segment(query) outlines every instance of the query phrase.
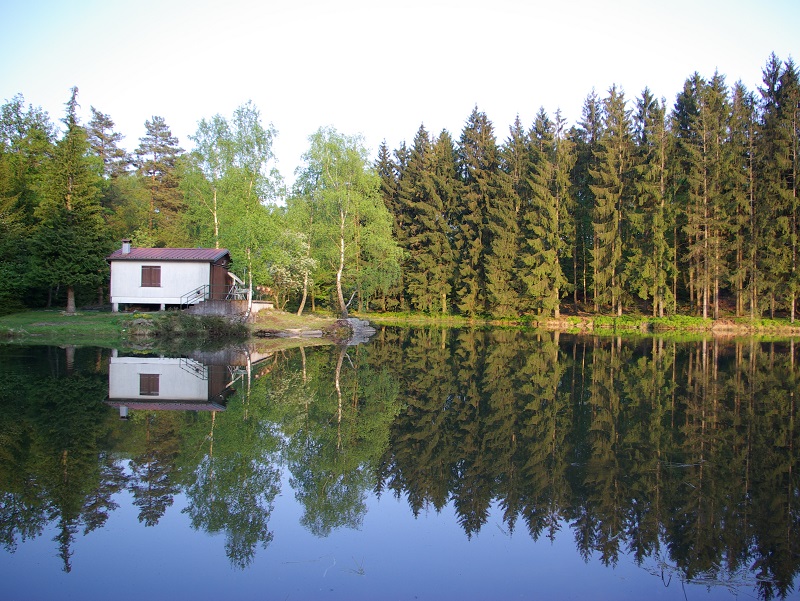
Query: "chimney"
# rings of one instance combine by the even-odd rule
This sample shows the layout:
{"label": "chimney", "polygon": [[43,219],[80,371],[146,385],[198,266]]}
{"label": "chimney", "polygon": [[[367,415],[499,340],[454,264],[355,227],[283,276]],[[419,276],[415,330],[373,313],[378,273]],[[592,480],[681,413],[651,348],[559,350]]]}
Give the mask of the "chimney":
{"label": "chimney", "polygon": [[123,239],[122,242],[122,253],[125,254],[129,254],[131,250],[131,240],[129,239]]}

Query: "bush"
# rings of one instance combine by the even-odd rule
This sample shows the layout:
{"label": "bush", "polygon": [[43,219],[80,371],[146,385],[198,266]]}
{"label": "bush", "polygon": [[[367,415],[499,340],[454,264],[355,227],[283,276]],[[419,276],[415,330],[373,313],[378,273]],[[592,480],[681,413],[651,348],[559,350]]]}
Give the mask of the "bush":
{"label": "bush", "polygon": [[197,341],[224,341],[233,342],[246,339],[249,333],[246,325],[240,320],[229,319],[223,316],[210,316],[194,315],[183,312],[168,312],[154,319],[154,336],[164,339],[173,339],[177,338],[190,339]]}

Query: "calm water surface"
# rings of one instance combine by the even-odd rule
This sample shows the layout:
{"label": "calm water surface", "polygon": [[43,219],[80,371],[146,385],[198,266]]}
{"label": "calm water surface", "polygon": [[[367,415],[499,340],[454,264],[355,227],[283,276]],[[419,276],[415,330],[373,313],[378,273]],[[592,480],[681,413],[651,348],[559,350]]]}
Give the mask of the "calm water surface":
{"label": "calm water surface", "polygon": [[104,349],[0,346],[0,575],[3,599],[461,599],[797,599],[796,575],[800,566],[800,437],[797,424],[798,359],[792,342],[593,338],[499,330],[386,329],[368,344],[347,348],[322,347],[273,352],[253,348],[173,357]]}

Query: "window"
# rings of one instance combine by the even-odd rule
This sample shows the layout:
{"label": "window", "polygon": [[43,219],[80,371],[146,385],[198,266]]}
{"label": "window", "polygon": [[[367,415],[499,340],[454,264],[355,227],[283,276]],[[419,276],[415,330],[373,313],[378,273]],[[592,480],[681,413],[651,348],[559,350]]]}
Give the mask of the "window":
{"label": "window", "polygon": [[140,384],[140,396],[159,396],[159,382],[160,374],[139,374]]}
{"label": "window", "polygon": [[161,266],[142,266],[141,271],[141,287],[161,287]]}

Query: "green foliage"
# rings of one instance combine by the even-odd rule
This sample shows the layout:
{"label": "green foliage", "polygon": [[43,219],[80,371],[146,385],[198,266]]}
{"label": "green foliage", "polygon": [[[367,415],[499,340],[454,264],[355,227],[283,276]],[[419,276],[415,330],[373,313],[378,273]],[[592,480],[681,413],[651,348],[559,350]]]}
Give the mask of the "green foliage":
{"label": "green foliage", "polygon": [[[560,313],[562,300],[572,291],[572,311],[646,310],[661,318],[679,310],[704,316],[796,317],[800,275],[798,176],[800,168],[800,78],[796,63],[771,55],[764,68],[762,86],[751,92],[740,81],[729,88],[722,74],[690,74],[671,105],[645,89],[630,107],[622,90],[613,85],[604,99],[592,91],[585,99],[581,117],[573,128],[541,110],[527,133],[517,117],[504,144],[498,144],[492,121],[475,107],[457,138],[445,131],[434,137],[421,126],[410,146],[402,141],[394,152],[382,143],[372,170],[363,141],[325,128],[314,134],[292,197],[282,206],[284,192],[272,150],[277,133],[250,101],[239,106],[229,118],[217,115],[199,122],[190,153],[184,153],[162,117],[151,118],[131,163],[111,117],[94,108],[87,127],[77,125],[77,95],[68,102],[64,135],[58,135],[47,114],[16,96],[2,106],[0,118],[0,311],[77,299],[103,301],[108,241],[130,236],[141,246],[225,246],[233,253],[233,269],[244,279],[279,290],[280,304],[336,305],[340,312],[353,294],[354,309],[447,313],[508,319]],[[298,233],[308,246],[305,255],[288,241]]]}
{"label": "green foliage", "polygon": [[390,289],[399,277],[400,252],[391,236],[391,218],[379,195],[380,180],[374,170],[368,166],[366,151],[360,138],[343,135],[331,128],[317,130],[310,138],[310,148],[304,156],[305,166],[300,172],[292,205],[299,224],[311,245],[311,254],[318,262],[323,272],[334,279],[329,283],[336,291],[336,308],[342,316],[347,316],[348,302],[345,298],[345,291],[357,300],[359,310],[363,310],[371,298]]}
{"label": "green foliage", "polygon": [[522,206],[522,241],[518,260],[521,264],[520,274],[528,306],[538,313],[559,316],[561,298],[570,285],[563,270],[563,260],[571,257],[574,240],[574,224],[570,216],[573,206],[569,181],[569,175],[575,163],[574,145],[565,136],[565,123],[558,112],[554,123],[541,108],[530,135],[531,161],[526,182],[530,190],[530,200]]}
{"label": "green foliage", "polygon": [[170,311],[159,315],[154,319],[155,335],[166,340],[190,340],[192,344],[199,344],[211,342],[219,346],[234,343],[246,339],[249,333],[246,325],[238,320],[234,320],[221,316],[214,316],[194,315],[181,311]]}
{"label": "green foliage", "polygon": [[595,292],[595,306],[604,305],[622,315],[623,302],[627,294],[625,271],[630,214],[629,208],[633,194],[631,176],[633,147],[630,114],[623,92],[613,85],[603,103],[603,130],[596,153],[597,169],[589,172],[595,183],[590,187],[595,197],[593,224],[595,244],[592,255]]}
{"label": "green foliage", "polygon": [[179,141],[171,132],[163,117],[153,116],[152,120],[145,121],[146,134],[140,139],[140,145],[135,151],[138,176],[141,180],[143,187],[147,189],[149,206],[147,217],[147,228],[149,235],[156,240],[155,246],[186,246],[188,242],[181,230],[180,223],[181,215],[185,209],[185,202],[179,188],[177,163],[183,149],[178,146]]}
{"label": "green foliage", "polygon": [[52,158],[47,165],[42,190],[42,200],[34,212],[38,221],[34,236],[34,249],[36,276],[40,283],[52,287],[63,285],[68,291],[67,312],[75,313],[75,300],[74,291],[76,287],[99,287],[105,280],[109,269],[104,258],[110,247],[104,226],[99,199],[101,187],[98,161],[90,155],[86,132],[77,122],[77,88],[73,88],[64,123],[67,128],[63,138],[56,144]]}

